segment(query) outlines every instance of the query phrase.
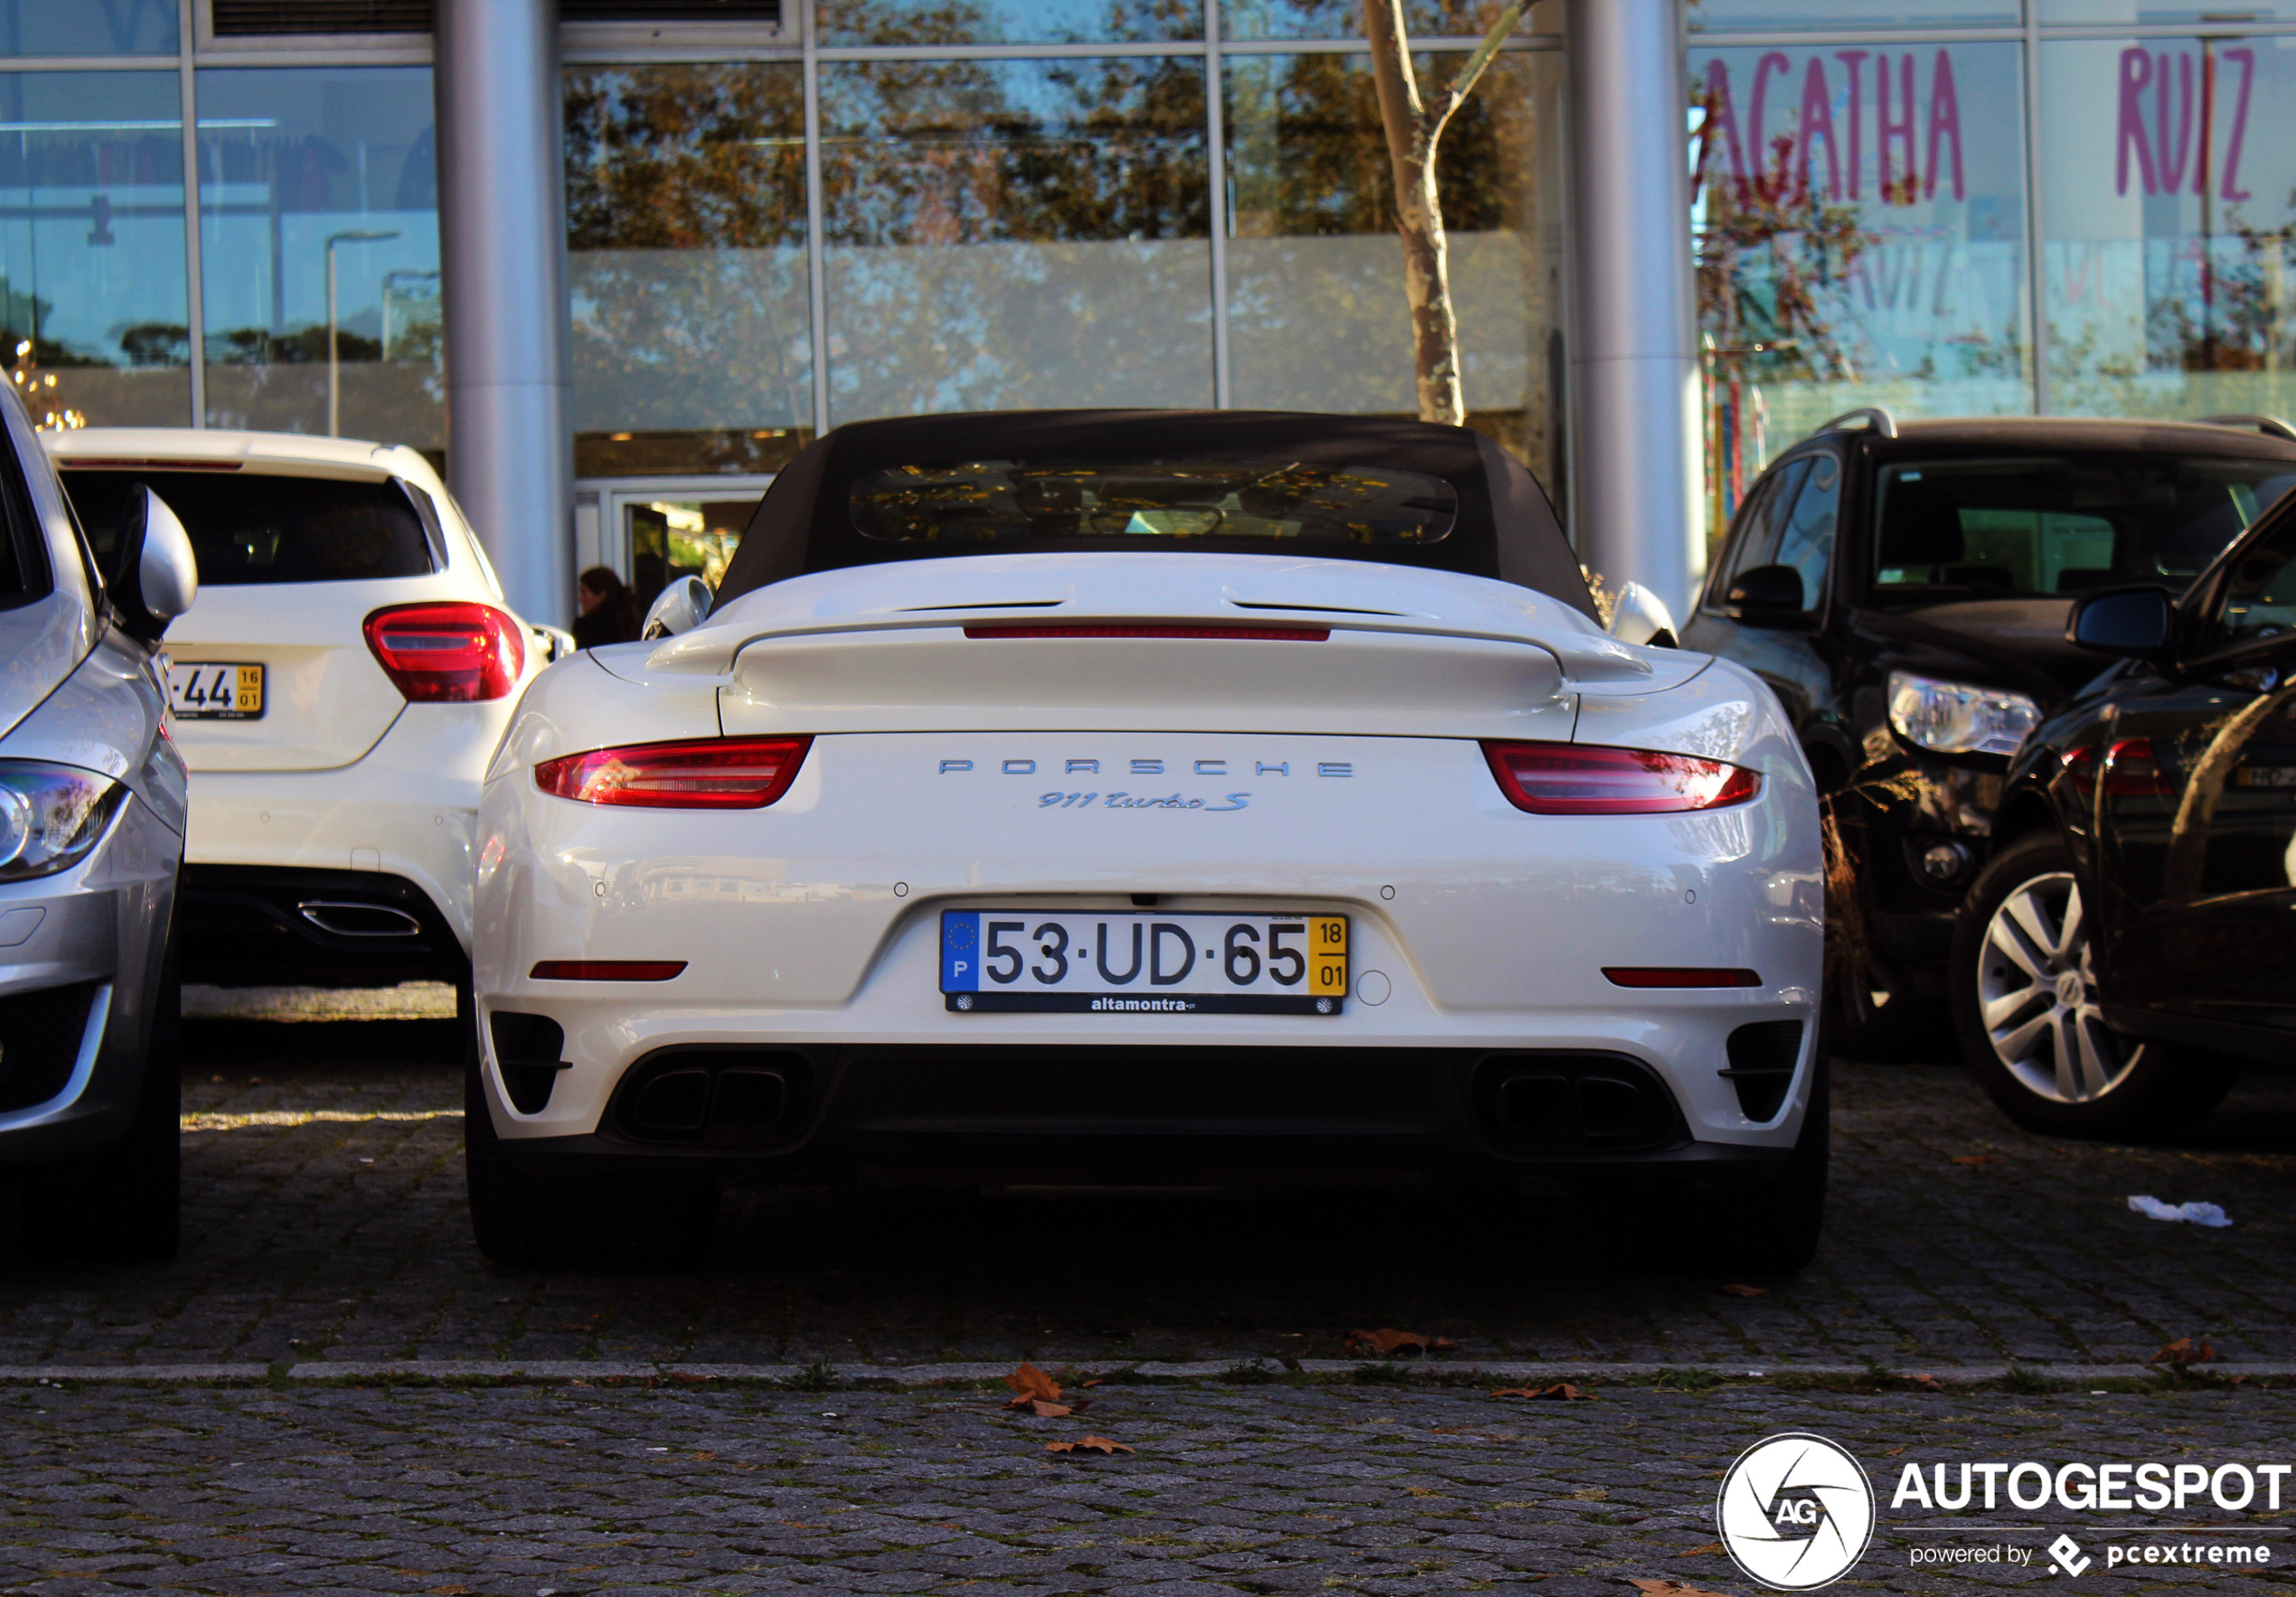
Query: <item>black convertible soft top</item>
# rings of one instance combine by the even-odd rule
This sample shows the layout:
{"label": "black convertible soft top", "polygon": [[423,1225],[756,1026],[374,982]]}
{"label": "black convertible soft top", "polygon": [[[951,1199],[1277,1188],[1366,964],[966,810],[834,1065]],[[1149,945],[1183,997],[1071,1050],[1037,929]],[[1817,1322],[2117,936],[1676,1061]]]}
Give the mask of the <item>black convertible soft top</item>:
{"label": "black convertible soft top", "polygon": [[[851,501],[855,480],[891,466],[946,466],[986,460],[1107,459],[1297,462],[1308,465],[1374,467],[1440,478],[1457,496],[1456,515],[1448,535],[1424,544],[1354,547],[1335,540],[1307,543],[1211,536],[1188,539],[1193,550],[1366,559],[1495,578],[1538,590],[1595,617],[1591,594],[1546,493],[1529,472],[1488,438],[1470,429],[1389,418],[1284,412],[1098,409],[966,413],[861,421],[837,427],[805,447],[777,476],[756,509],[720,587],[718,605],[788,577],[845,567],[1012,549],[865,538],[856,527]],[[1035,539],[1031,551],[1105,550],[1108,540]]]}

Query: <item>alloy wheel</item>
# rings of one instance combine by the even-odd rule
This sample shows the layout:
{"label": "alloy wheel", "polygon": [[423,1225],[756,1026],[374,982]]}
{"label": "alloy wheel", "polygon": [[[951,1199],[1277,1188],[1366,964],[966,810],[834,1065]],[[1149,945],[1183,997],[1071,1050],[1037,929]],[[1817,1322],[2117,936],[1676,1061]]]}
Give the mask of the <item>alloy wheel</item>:
{"label": "alloy wheel", "polygon": [[2050,872],[2020,883],[2000,903],[1988,923],[1980,958],[1978,997],[1983,1026],[1997,1058],[2024,1087],[2043,1099],[2067,1104],[2094,1101],[2120,1085],[2141,1061],[2144,1046],[2125,1039],[2104,1025],[2096,995],[2090,940],[2078,885],[2069,872]]}

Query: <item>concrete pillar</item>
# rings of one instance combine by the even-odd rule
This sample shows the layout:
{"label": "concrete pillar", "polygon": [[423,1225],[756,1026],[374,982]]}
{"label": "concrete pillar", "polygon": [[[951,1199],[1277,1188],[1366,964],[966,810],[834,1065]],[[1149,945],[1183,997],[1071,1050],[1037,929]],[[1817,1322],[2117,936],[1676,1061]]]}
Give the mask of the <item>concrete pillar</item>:
{"label": "concrete pillar", "polygon": [[435,85],[448,418],[449,481],[502,578],[511,606],[530,621],[563,625],[573,608],[570,431],[566,348],[567,299],[557,0],[438,0],[435,19]]}
{"label": "concrete pillar", "polygon": [[1572,482],[1575,528],[1582,560],[1614,587],[1633,579],[1664,598],[1682,622],[1704,564],[1703,476],[1689,195],[1683,50],[1678,0],[1569,0],[1566,33],[1570,97],[1574,286],[1570,327],[1576,446]]}

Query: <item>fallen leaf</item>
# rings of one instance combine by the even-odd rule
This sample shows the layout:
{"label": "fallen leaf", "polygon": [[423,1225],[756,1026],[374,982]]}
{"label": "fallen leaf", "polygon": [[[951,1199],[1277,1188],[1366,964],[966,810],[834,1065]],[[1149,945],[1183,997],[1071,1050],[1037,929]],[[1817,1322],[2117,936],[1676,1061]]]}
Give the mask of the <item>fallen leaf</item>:
{"label": "fallen leaf", "polygon": [[1741,1283],[1727,1283],[1717,1288],[1720,1293],[1744,1298],[1749,1298],[1769,1295],[1769,1289]]}
{"label": "fallen leaf", "polygon": [[1725,1597],[1725,1594],[1717,1593],[1686,1583],[1669,1580],[1632,1578],[1627,1582],[1648,1597]]}
{"label": "fallen leaf", "polygon": [[1924,1373],[1920,1373],[1905,1376],[1907,1380],[1930,1391],[1938,1392],[1943,1390],[1935,1376]]}
{"label": "fallen leaf", "polygon": [[1516,1397],[1567,1401],[1592,1400],[1592,1395],[1567,1383],[1557,1383],[1549,1386],[1535,1389],[1527,1386],[1495,1390],[1491,1395],[1495,1397]]}
{"label": "fallen leaf", "polygon": [[1351,1329],[1343,1337],[1342,1348],[1369,1348],[1383,1356],[1390,1356],[1407,1347],[1416,1348],[1423,1351],[1456,1349],[1456,1343],[1444,1337],[1429,1337],[1422,1333],[1387,1328],[1372,1331]]}
{"label": "fallen leaf", "polygon": [[1089,1450],[1110,1455],[1120,1451],[1129,1453],[1137,1451],[1133,1447],[1095,1435],[1087,1435],[1074,1442],[1053,1442],[1046,1444],[1046,1450],[1050,1452],[1068,1453]]}
{"label": "fallen leaf", "polygon": [[1990,1155],[1962,1155],[1953,1157],[1949,1161],[1956,1165],[1973,1167],[2007,1162],[2001,1157]]}
{"label": "fallen leaf", "polygon": [[1082,1387],[1088,1388],[1096,1387],[1106,1384],[1104,1380],[1097,1377],[1082,1382]]}
{"label": "fallen leaf", "polygon": [[1901,1445],[1894,1448],[1883,1450],[1883,1456],[1894,1457],[1901,1455],[1906,1451],[1905,1446]]}
{"label": "fallen leaf", "polygon": [[1023,1395],[1017,1395],[1005,1404],[1006,1408],[1029,1412],[1038,1417],[1062,1417],[1069,1414],[1084,1404],[1071,1405],[1053,1403]]}
{"label": "fallen leaf", "polygon": [[1677,1555],[1686,1557],[1695,1556],[1719,1555],[1726,1554],[1727,1550],[1721,1542],[1712,1542],[1690,1548]]}
{"label": "fallen leaf", "polygon": [[2214,1360],[2216,1357],[2212,1346],[2205,1340],[2197,1341],[2192,1337],[2183,1337],[2165,1346],[2154,1355],[2150,1362],[2179,1365]]}
{"label": "fallen leaf", "polygon": [[718,1459],[719,1455],[715,1451],[698,1451],[692,1455],[696,1461],[711,1461]]}
{"label": "fallen leaf", "polygon": [[1048,1375],[1030,1363],[1022,1362],[1013,1373],[1002,1377],[1004,1384],[1020,1396],[1006,1406],[1016,1407],[1024,1406],[1024,1400],[1035,1399],[1049,1403],[1058,1403],[1062,1395],[1061,1386]]}

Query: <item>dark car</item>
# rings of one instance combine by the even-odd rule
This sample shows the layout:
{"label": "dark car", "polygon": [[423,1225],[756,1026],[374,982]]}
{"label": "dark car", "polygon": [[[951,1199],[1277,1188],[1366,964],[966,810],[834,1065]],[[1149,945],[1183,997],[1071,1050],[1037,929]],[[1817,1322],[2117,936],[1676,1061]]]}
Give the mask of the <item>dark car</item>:
{"label": "dark car", "polygon": [[2021,1125],[2056,1135],[2126,1136],[2169,1132],[2212,1109],[2244,1061],[2296,1062],[2296,501],[2274,511],[2181,596],[2164,585],[2116,589],[2081,599],[2067,632],[2078,646],[2123,660],[2034,734],[2012,764],[1994,826],[1995,853],[1966,897],[1949,967],[1953,1013],[1968,1060],[1994,1099]]}
{"label": "dark car", "polygon": [[1834,916],[1849,969],[1831,982],[1836,1046],[1852,1053],[1945,1041],[1942,995],[1957,909],[1995,850],[1994,820],[2011,758],[2033,728],[2067,706],[2104,662],[2065,640],[2068,615],[2080,595],[2139,583],[2180,592],[2296,480],[2296,433],[2270,419],[2184,423],[2015,418],[1897,423],[1879,409],[1841,417],[1782,456],[1748,493],[1681,643],[1740,662],[1768,680],[1795,722],[1819,784],[1831,798],[1851,890],[1837,894]]}

